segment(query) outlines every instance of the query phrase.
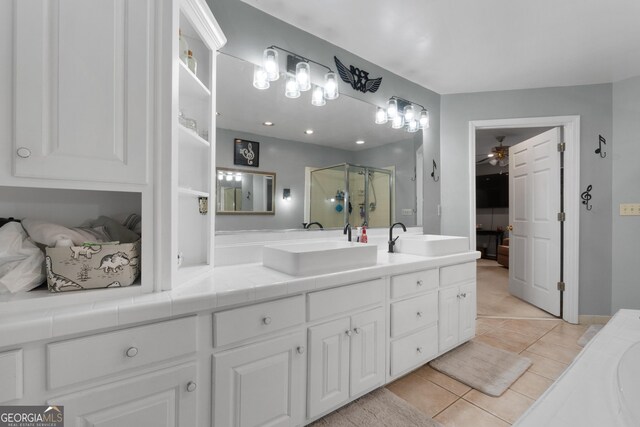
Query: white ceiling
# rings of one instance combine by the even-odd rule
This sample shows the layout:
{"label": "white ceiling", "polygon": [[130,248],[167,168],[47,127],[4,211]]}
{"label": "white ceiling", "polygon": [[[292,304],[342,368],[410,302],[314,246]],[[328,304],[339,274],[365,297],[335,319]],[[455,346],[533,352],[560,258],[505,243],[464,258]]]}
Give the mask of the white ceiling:
{"label": "white ceiling", "polygon": [[[253,72],[253,64],[221,53],[217,60],[217,110],[220,114],[216,119],[218,127],[293,141],[316,144],[354,151],[361,150],[413,138],[413,134],[400,130],[391,129],[389,125],[376,125],[374,122],[376,107],[372,105],[342,94],[337,100],[327,102],[325,106],[317,107],[310,105],[311,91],[303,92],[297,100],[284,97],[284,78],[271,83],[271,88],[264,90],[258,90],[252,86]],[[268,120],[275,124],[272,128],[261,124]],[[306,129],[313,129],[314,133],[310,135],[303,134]],[[359,139],[364,140],[366,144],[358,145],[354,142]]]}
{"label": "white ceiling", "polygon": [[384,0],[324,0],[320,3],[295,0],[243,0],[250,5],[356,54],[411,81],[442,94],[590,84],[613,82],[640,74],[640,0],[635,0],[406,0],[401,2]]}

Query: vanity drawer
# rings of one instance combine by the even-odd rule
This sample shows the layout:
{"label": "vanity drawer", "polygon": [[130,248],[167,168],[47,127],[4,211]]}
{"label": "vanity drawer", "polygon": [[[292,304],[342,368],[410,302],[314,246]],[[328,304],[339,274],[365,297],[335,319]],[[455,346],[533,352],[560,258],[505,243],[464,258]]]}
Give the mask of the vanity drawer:
{"label": "vanity drawer", "polygon": [[384,302],[385,284],[383,278],[374,280],[336,288],[315,292],[308,294],[308,320],[311,321],[343,313],[350,312],[359,308],[364,307]]}
{"label": "vanity drawer", "polygon": [[391,376],[395,376],[421,365],[430,360],[437,355],[438,345],[437,325],[433,325],[401,339],[391,342],[391,363],[390,372]]}
{"label": "vanity drawer", "polygon": [[196,338],[197,326],[195,316],[173,320],[70,340],[47,345],[48,377],[48,387],[51,389],[105,376],[138,367],[193,353],[197,350]]}
{"label": "vanity drawer", "polygon": [[437,322],[438,318],[438,296],[437,291],[427,295],[419,296],[391,304],[391,338],[396,337],[431,324]]}
{"label": "vanity drawer", "polygon": [[467,263],[443,267],[440,270],[440,286],[443,287],[463,284],[476,280],[476,261]]}
{"label": "vanity drawer", "polygon": [[394,299],[435,289],[438,287],[439,278],[438,269],[433,269],[394,276],[391,279],[391,298]]}
{"label": "vanity drawer", "polygon": [[214,346],[218,347],[252,338],[304,323],[305,313],[304,296],[301,295],[275,301],[251,305],[221,312],[214,313]]}
{"label": "vanity drawer", "polygon": [[23,396],[23,353],[21,349],[17,350],[0,353],[0,403],[3,403],[22,398]]}

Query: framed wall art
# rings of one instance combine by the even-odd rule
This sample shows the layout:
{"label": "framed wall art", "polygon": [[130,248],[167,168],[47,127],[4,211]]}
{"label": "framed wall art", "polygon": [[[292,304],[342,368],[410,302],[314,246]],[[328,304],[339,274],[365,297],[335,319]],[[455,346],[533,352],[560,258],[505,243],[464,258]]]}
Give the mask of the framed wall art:
{"label": "framed wall art", "polygon": [[253,167],[259,167],[259,142],[245,140],[239,139],[234,139],[234,165],[248,166]]}

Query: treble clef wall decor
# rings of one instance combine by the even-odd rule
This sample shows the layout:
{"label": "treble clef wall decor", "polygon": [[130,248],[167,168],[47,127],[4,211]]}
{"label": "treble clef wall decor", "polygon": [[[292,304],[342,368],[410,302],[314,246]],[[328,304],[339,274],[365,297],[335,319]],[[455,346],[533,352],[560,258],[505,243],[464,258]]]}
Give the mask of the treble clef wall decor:
{"label": "treble clef wall decor", "polygon": [[439,180],[439,174],[437,178],[436,175],[437,165],[434,158],[433,160],[432,158],[432,171],[430,175],[434,181],[434,182],[438,182]]}
{"label": "treble clef wall decor", "polygon": [[593,210],[592,209],[593,206],[589,203],[592,197],[590,193],[592,189],[592,185],[588,185],[585,191],[581,194],[582,202],[586,207],[587,211]]}
{"label": "treble clef wall decor", "polygon": [[599,135],[599,145],[597,149],[595,150],[595,154],[599,154],[601,158],[605,158],[606,157],[606,153],[602,147],[602,143],[606,145],[606,139],[601,135]]}

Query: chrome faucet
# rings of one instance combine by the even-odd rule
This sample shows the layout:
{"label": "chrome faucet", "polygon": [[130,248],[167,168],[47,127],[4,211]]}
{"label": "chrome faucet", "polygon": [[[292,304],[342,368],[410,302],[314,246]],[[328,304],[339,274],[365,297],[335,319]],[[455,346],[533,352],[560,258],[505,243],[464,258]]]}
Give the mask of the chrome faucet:
{"label": "chrome faucet", "polygon": [[406,227],[403,223],[399,222],[397,222],[392,225],[389,229],[389,233],[388,250],[389,253],[394,253],[394,249],[395,243],[399,236],[395,237],[395,240],[393,237],[393,229],[396,225],[400,225],[405,233],[406,231]]}
{"label": "chrome faucet", "polygon": [[307,224],[303,227],[306,229],[310,229],[311,224],[312,225],[316,225],[321,229],[323,229],[323,226],[318,222],[312,222]]}
{"label": "chrome faucet", "polygon": [[347,234],[347,238],[350,243],[352,240],[352,232],[350,222],[349,224],[348,221],[343,230],[343,234]]}

